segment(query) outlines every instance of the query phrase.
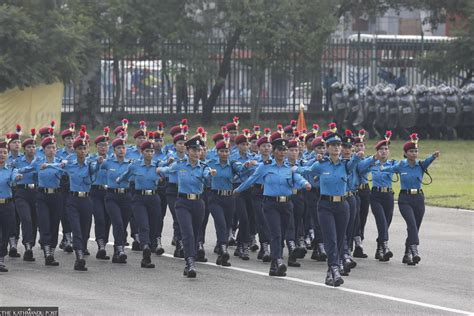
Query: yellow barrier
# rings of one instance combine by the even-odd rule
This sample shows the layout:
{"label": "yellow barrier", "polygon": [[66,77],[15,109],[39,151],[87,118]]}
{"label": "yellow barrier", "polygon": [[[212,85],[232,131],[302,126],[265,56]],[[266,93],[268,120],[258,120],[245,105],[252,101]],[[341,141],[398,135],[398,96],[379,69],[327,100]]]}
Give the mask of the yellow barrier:
{"label": "yellow barrier", "polygon": [[29,135],[31,127],[38,129],[44,126],[48,126],[52,120],[56,120],[56,132],[59,132],[59,128],[61,123],[61,109],[64,87],[62,83],[56,83],[49,85],[41,85],[21,90],[17,88],[8,90],[0,94],[0,137],[4,137],[5,133],[10,131],[14,131],[16,124],[21,124],[23,131],[23,135]]}

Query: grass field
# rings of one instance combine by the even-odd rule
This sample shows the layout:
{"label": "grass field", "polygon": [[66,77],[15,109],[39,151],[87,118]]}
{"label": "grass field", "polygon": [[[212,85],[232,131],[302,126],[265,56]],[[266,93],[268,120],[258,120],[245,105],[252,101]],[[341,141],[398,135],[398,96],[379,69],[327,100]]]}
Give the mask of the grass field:
{"label": "grass field", "polygon": [[[432,153],[436,150],[440,150],[441,154],[439,158],[430,166],[429,171],[433,179],[432,184],[424,186],[426,200],[426,204],[440,206],[459,208],[474,209],[474,179],[473,164],[470,160],[474,153],[474,141],[463,141],[465,140],[448,141],[420,140],[420,159],[423,159]],[[391,145],[391,159],[403,159],[402,147],[404,142],[399,140],[394,140]],[[374,153],[374,148],[375,140],[369,140],[367,147],[366,154],[370,155]],[[219,125],[206,128],[209,136],[219,131]],[[88,131],[93,137],[101,132],[99,131]],[[393,184],[397,193],[399,189],[399,182]],[[197,126],[193,125],[190,129],[190,133],[194,132]],[[423,182],[427,183],[429,179],[426,175]],[[168,134],[165,141],[171,141]],[[131,127],[131,135],[135,129]],[[275,123],[267,125],[274,127]],[[129,138],[130,143],[134,140]]]}

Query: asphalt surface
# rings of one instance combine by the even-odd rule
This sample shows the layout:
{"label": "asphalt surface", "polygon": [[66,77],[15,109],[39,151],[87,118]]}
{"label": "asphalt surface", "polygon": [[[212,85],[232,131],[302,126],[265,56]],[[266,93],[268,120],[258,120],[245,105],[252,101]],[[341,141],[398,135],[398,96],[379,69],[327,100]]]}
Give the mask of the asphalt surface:
{"label": "asphalt surface", "polygon": [[[311,260],[309,254],[303,259],[301,268],[289,268],[286,278],[268,277],[269,264],[256,260],[256,253],[251,253],[251,261],[243,261],[235,257],[231,258],[232,267],[225,268],[214,265],[216,257],[212,252],[215,241],[215,232],[211,216],[207,229],[206,246],[209,263],[197,264],[198,274],[196,280],[183,277],[184,260],[171,257],[173,248],[170,244],[172,234],[171,225],[171,215],[167,213],[163,238],[166,254],[160,257],[154,255],[153,262],[158,266],[154,269],[144,269],[140,267],[141,253],[127,249],[128,259],[127,265],[113,264],[95,259],[96,245],[91,239],[89,249],[92,255],[87,259],[88,272],[73,271],[74,255],[60,251],[55,255],[60,267],[45,267],[39,249],[35,249],[36,262],[28,263],[18,259],[5,258],[10,272],[0,274],[0,306],[59,306],[59,314],[106,315],[189,314],[377,314],[474,314],[474,266],[473,261],[474,239],[473,231],[474,211],[427,207],[421,230],[419,247],[422,259],[419,265],[412,267],[401,264],[406,234],[405,224],[396,206],[393,222],[390,231],[390,246],[395,256],[390,262],[382,263],[374,260],[376,231],[374,218],[370,213],[366,230],[365,250],[370,256],[366,259],[356,259],[358,265],[345,280],[344,285],[338,288],[326,287],[324,283],[326,264]],[[112,246],[108,245],[108,253],[112,253]]]}

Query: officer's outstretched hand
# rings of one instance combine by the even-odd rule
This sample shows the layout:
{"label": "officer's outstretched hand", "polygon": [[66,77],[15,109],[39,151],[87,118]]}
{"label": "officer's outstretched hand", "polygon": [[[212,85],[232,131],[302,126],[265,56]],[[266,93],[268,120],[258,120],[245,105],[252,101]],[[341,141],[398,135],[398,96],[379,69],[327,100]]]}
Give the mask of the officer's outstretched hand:
{"label": "officer's outstretched hand", "polygon": [[250,160],[246,162],[245,162],[244,166],[247,168],[249,168],[253,166],[257,165],[258,162],[255,160]]}
{"label": "officer's outstretched hand", "polygon": [[16,178],[17,181],[22,179],[23,177],[23,175],[22,174],[18,174],[17,173]]}
{"label": "officer's outstretched hand", "polygon": [[440,151],[436,151],[433,153],[433,157],[435,158],[438,158],[440,155]]}
{"label": "officer's outstretched hand", "polygon": [[216,176],[217,174],[217,173],[216,169],[210,169],[210,175],[212,176]]}
{"label": "officer's outstretched hand", "polygon": [[361,159],[365,157],[365,153],[362,151],[358,151],[356,155],[360,158],[361,158]]}
{"label": "officer's outstretched hand", "polygon": [[312,188],[310,183],[308,183],[305,185],[305,189],[308,191],[312,190],[310,189]]}
{"label": "officer's outstretched hand", "polygon": [[167,164],[169,165],[173,163],[174,159],[175,158],[170,157],[168,160]]}

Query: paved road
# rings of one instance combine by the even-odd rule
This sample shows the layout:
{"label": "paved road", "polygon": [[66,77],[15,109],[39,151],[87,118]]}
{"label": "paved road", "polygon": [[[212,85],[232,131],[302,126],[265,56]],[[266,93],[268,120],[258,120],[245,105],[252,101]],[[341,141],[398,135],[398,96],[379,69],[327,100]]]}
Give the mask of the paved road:
{"label": "paved road", "polygon": [[[120,265],[99,261],[92,255],[88,260],[89,272],[73,272],[74,255],[61,252],[57,254],[57,260],[62,264],[58,267],[45,267],[42,262],[26,263],[20,260],[6,259],[11,272],[0,275],[0,306],[59,306],[60,314],[176,314],[180,313],[299,314],[443,314],[474,313],[473,211],[428,207],[421,230],[421,263],[415,267],[409,267],[400,263],[404,250],[405,226],[397,208],[390,231],[393,260],[387,263],[381,263],[374,260],[376,231],[373,216],[369,216],[366,237],[366,250],[371,256],[367,259],[358,259],[358,265],[340,288],[331,288],[324,285],[326,265],[305,257],[300,268],[289,268],[288,277],[280,279],[268,277],[268,265],[256,260],[256,253],[252,253],[250,261],[245,262],[234,257],[230,268],[219,267],[214,264],[216,257],[211,251],[216,239],[211,218],[207,230],[207,251],[210,262],[198,265],[198,278],[189,280],[182,276],[184,261],[170,257],[173,249],[170,244],[171,228],[171,217],[167,213],[164,237],[166,252],[164,256],[152,258],[158,268],[150,270],[140,268],[141,253],[128,250],[129,259],[127,265]],[[96,250],[95,243],[91,241],[88,246],[93,255]],[[40,260],[40,253],[36,250],[36,257]]]}

